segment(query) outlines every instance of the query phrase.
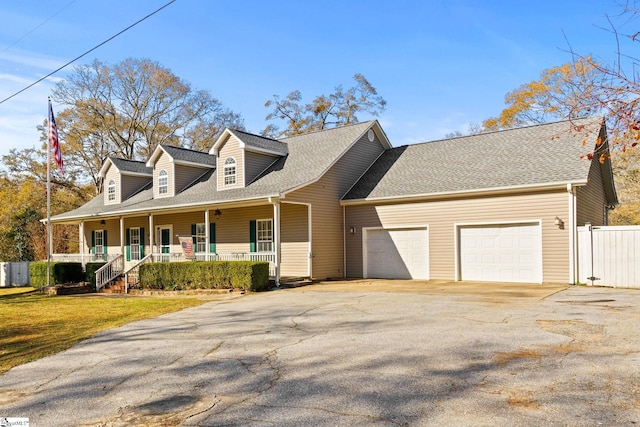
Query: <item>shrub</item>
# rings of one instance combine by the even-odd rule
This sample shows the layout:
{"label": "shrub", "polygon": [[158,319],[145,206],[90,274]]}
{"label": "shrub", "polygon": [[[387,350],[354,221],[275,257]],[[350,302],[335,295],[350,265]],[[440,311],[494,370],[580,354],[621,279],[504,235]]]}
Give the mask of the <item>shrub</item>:
{"label": "shrub", "polygon": [[[50,262],[50,278],[49,282],[51,285],[74,282],[79,282],[84,281],[85,277],[84,273],[82,269],[82,264],[77,262]],[[29,266],[31,285],[39,288],[47,285],[47,262],[32,262]]]}
{"label": "shrub", "polygon": [[106,262],[91,262],[86,264],[85,269],[85,279],[95,290],[96,282],[96,276],[95,272],[100,268],[106,264]]}
{"label": "shrub", "polygon": [[193,262],[167,263],[153,263],[140,266],[140,288],[147,289],[182,290],[187,289],[230,289],[235,288],[253,291],[259,291],[267,289],[269,278],[269,264],[265,262],[243,261],[195,261]]}

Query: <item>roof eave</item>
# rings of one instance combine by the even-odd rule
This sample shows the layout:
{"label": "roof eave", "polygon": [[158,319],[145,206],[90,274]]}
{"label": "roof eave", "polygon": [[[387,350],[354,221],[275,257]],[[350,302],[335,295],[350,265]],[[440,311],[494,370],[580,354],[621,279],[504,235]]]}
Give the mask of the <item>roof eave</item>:
{"label": "roof eave", "polygon": [[518,185],[520,186],[510,186],[468,190],[407,195],[370,198],[346,200],[341,200],[340,204],[344,206],[353,205],[359,205],[375,203],[398,202],[425,201],[433,199],[454,198],[458,198],[466,196],[479,196],[502,195],[526,192],[530,192],[560,190],[566,190],[568,185],[575,187],[583,186],[587,184],[587,180],[577,180],[575,181],[564,181],[549,183]]}

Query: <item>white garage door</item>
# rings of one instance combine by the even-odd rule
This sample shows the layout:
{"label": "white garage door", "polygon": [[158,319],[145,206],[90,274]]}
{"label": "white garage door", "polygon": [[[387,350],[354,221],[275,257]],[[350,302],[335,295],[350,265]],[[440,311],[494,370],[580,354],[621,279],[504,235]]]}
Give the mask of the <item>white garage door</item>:
{"label": "white garage door", "polygon": [[460,254],[461,280],[467,280],[509,282],[542,283],[542,257],[541,228],[539,223],[523,224],[460,227]]}
{"label": "white garage door", "polygon": [[366,230],[365,241],[365,267],[364,276],[370,278],[415,279],[429,279],[429,273],[428,232],[427,228],[405,228],[401,229],[374,229]]}

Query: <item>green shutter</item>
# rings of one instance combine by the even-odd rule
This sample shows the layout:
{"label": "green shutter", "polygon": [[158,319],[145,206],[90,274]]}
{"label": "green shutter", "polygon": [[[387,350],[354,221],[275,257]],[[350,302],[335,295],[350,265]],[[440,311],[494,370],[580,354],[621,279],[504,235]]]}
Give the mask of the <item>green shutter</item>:
{"label": "green shutter", "polygon": [[195,252],[197,245],[196,247],[197,242],[196,233],[197,233],[196,224],[191,224],[191,234],[194,251]]}
{"label": "green shutter", "polygon": [[142,226],[140,229],[140,259],[143,259],[145,254],[144,243],[145,245],[144,238],[144,229]]}
{"label": "green shutter", "polygon": [[95,254],[95,231],[91,231],[91,254]]}
{"label": "green shutter", "polygon": [[105,230],[103,230],[103,253],[106,254],[108,253],[107,234],[107,231]]}
{"label": "green shutter", "polygon": [[128,227],[126,230],[126,242],[125,249],[126,257],[126,261],[130,261],[131,260],[130,241],[130,230]]}
{"label": "green shutter", "polygon": [[250,223],[250,252],[256,252],[257,243],[256,232],[256,220],[251,220]]}
{"label": "green shutter", "polygon": [[216,224],[214,223],[210,223],[209,237],[210,239],[210,253],[216,253]]}

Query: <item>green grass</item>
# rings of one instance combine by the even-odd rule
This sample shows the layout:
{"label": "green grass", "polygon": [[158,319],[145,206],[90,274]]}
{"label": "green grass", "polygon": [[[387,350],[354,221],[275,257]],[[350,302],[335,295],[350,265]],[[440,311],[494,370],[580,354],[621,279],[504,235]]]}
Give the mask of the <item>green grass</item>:
{"label": "green grass", "polygon": [[0,290],[0,374],[18,365],[57,353],[70,347],[79,341],[92,337],[98,332],[120,326],[133,321],[154,317],[167,313],[198,305],[205,302],[196,298],[140,297],[108,297],[95,295],[75,296],[49,296],[41,293],[32,288],[9,288]]}

